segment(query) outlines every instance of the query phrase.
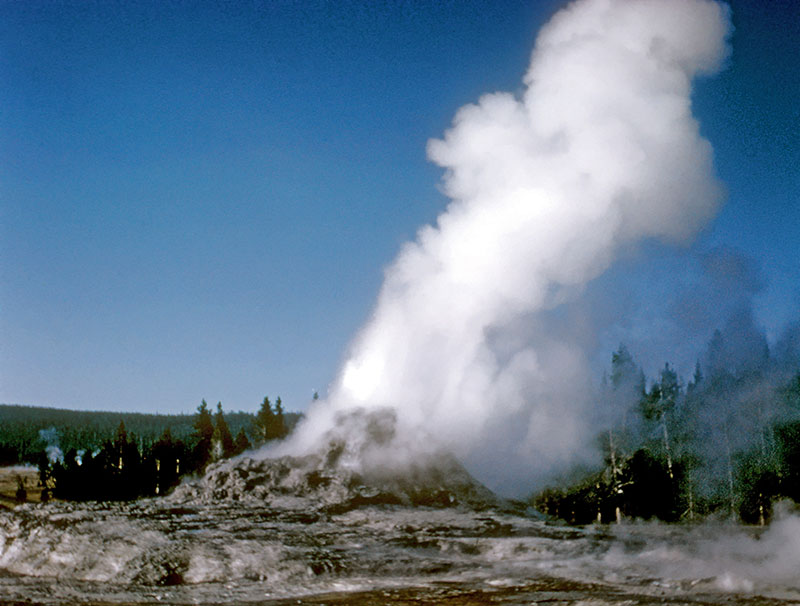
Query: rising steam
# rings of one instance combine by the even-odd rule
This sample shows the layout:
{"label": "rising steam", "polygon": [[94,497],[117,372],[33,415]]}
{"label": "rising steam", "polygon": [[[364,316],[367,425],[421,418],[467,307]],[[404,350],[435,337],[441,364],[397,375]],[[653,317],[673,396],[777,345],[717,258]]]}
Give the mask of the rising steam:
{"label": "rising steam", "polygon": [[691,240],[715,214],[723,191],[714,176],[711,145],[699,135],[690,100],[692,78],[718,70],[726,55],[730,24],[726,6],[707,0],[578,0],[556,14],[538,35],[521,97],[501,92],[485,95],[475,104],[461,108],[443,138],[429,141],[428,158],[445,169],[442,189],[452,200],[434,226],[424,226],[389,267],[373,315],[357,337],[328,398],[312,409],[290,448],[306,450],[333,424],[336,413],[353,408],[395,408],[402,441],[434,439],[464,456],[479,445],[512,435],[515,450],[546,465],[574,453],[595,419],[587,396],[589,375],[583,348],[544,325],[541,316],[580,294],[582,286],[608,269],[620,251],[650,237],[677,244]]}

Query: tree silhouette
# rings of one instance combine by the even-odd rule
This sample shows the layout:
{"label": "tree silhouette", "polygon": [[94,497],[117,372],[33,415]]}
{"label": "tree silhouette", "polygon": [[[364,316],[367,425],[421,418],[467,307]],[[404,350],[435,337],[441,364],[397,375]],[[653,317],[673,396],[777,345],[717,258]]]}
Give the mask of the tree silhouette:
{"label": "tree silhouette", "polygon": [[288,434],[288,430],[285,419],[281,398],[277,397],[275,405],[274,426],[273,434],[275,439],[284,439]]}
{"label": "tree silhouette", "polygon": [[234,441],[234,456],[241,454],[247,450],[249,450],[252,446],[245,432],[244,428],[239,430]]}
{"label": "tree silhouette", "polygon": [[203,399],[197,409],[197,413],[195,417],[194,426],[195,431],[194,436],[196,443],[193,453],[193,469],[200,470],[204,469],[210,460],[212,444],[215,429],[213,421],[207,402]]}
{"label": "tree silhouette", "polygon": [[275,414],[272,409],[272,405],[268,396],[265,396],[259,410],[256,414],[254,422],[254,428],[258,443],[263,443],[273,438],[275,419]]}
{"label": "tree silhouette", "polygon": [[234,441],[227,423],[225,420],[221,402],[218,402],[217,409],[214,420],[214,430],[212,436],[212,458],[215,460],[232,456],[234,452]]}

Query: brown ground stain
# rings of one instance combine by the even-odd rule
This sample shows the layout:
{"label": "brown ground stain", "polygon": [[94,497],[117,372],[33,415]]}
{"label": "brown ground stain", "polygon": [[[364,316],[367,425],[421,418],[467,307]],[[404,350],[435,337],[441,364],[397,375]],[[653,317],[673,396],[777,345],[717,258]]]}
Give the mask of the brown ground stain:
{"label": "brown ground stain", "polygon": [[19,504],[16,498],[18,486],[17,477],[22,478],[26,491],[26,502],[36,503],[40,502],[41,492],[41,487],[38,486],[39,475],[37,469],[32,467],[13,466],[11,467],[0,467],[0,508],[12,508]]}

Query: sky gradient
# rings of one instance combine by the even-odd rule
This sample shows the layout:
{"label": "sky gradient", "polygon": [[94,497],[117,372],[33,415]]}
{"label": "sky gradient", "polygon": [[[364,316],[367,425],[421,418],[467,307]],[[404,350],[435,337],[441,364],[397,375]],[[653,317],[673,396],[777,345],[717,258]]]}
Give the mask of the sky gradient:
{"label": "sky gradient", "polygon": [[[0,402],[72,408],[191,413],[203,397],[230,410],[255,410],[264,395],[281,396],[289,409],[304,409],[315,389],[324,394],[352,337],[369,315],[387,265],[421,225],[434,221],[447,202],[437,189],[441,171],[426,161],[425,143],[448,128],[457,109],[489,91],[519,91],[537,30],[564,2],[246,2],[0,2]],[[786,323],[799,320],[800,278],[800,5],[790,0],[732,2],[733,54],[724,73],[696,85],[693,110],[714,149],[718,174],[729,196],[715,223],[686,251],[646,245],[590,288],[588,299],[609,315],[597,349],[606,359],[617,342],[629,340],[648,370],[671,356],[679,367],[690,365],[713,325],[725,322],[724,309],[694,326],[692,333],[646,344],[653,317],[663,317],[672,292],[693,288],[693,276],[710,250],[735,250],[758,277],[750,290],[758,324],[775,340]],[[635,302],[633,311],[608,302],[622,296]],[[669,351],[680,336],[682,352]]]}

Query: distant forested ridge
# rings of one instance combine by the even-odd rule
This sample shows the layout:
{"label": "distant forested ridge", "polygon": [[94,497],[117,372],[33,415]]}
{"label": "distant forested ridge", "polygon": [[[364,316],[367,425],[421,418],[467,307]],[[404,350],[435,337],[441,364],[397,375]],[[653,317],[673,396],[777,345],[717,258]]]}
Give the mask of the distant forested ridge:
{"label": "distant forested ridge", "polygon": [[0,405],[0,465],[31,464],[39,467],[42,495],[74,500],[120,500],[162,494],[177,483],[183,475],[200,472],[211,462],[236,455],[252,447],[286,437],[303,415],[299,413],[284,412],[280,397],[273,404],[266,396],[257,413],[225,413],[220,402],[213,412],[204,399],[194,415],[167,415],[132,413],[78,411],[15,405]]}
{"label": "distant forested ridge", "polygon": [[666,521],[694,521],[711,515],[765,525],[770,519],[775,501],[788,499],[800,504],[800,327],[792,327],[770,348],[765,337],[755,327],[747,315],[714,334],[688,382],[667,363],[655,377],[647,378],[624,344],[612,354],[610,372],[604,378],[597,397],[597,407],[605,418],[596,437],[596,446],[603,456],[603,465],[595,469],[573,470],[569,479],[531,496],[531,503],[542,512],[575,524],[619,521],[624,518],[660,519]]}

